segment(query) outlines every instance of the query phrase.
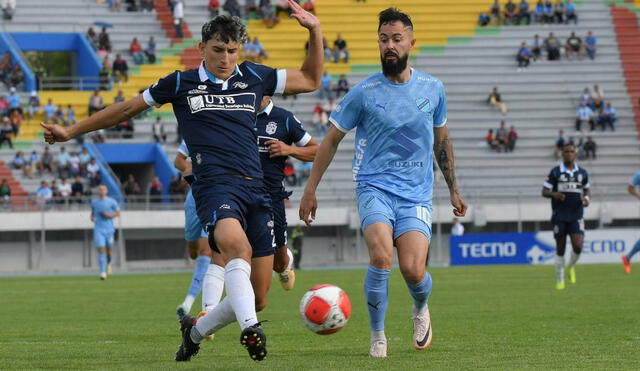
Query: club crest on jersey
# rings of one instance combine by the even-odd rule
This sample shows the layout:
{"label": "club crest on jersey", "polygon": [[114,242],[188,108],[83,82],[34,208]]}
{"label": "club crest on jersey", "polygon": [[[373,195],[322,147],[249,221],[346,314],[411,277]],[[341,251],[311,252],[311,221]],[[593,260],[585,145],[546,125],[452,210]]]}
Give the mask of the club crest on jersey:
{"label": "club crest on jersey", "polygon": [[266,129],[265,129],[267,134],[272,135],[276,132],[277,128],[277,123],[272,121],[266,125]]}
{"label": "club crest on jersey", "polygon": [[578,174],[577,179],[578,182],[581,183],[583,179],[583,175],[582,174]]}
{"label": "club crest on jersey", "polygon": [[202,163],[202,155],[200,153],[196,153],[195,160],[196,158],[196,162],[198,165]]}
{"label": "club crest on jersey", "polygon": [[233,88],[238,89],[246,89],[248,86],[249,85],[243,82],[238,81],[233,84]]}
{"label": "club crest on jersey", "polygon": [[200,90],[205,90],[205,91],[207,90],[207,86],[205,85],[198,85],[198,87],[196,87]]}
{"label": "club crest on jersey", "polygon": [[415,101],[416,104],[419,110],[426,113],[430,111],[430,102],[428,98],[417,98]]}

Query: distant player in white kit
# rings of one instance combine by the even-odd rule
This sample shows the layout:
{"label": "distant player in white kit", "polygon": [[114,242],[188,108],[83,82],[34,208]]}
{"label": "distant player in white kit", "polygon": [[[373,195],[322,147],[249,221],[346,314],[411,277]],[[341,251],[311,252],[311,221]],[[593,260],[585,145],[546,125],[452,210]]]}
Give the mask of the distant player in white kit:
{"label": "distant player in white kit", "polygon": [[371,327],[371,345],[369,353],[371,357],[384,358],[387,354],[387,339],[384,332],[384,321],[387,308],[388,284],[393,258],[393,246],[397,248],[399,266],[414,302],[413,313],[413,343],[417,350],[425,349],[431,344],[432,334],[428,302],[432,285],[431,276],[425,269],[431,231],[431,219],[433,180],[433,151],[449,188],[455,216],[465,216],[467,205],[458,192],[455,175],[452,143],[445,125],[447,120],[447,103],[443,83],[434,77],[411,68],[408,64],[409,54],[416,41],[413,37],[413,27],[410,17],[396,9],[390,7],[379,14],[378,41],[383,72],[369,76],[350,91],[331,114],[329,131],[320,146],[301,202],[299,216],[307,225],[313,222],[317,206],[316,189],[340,142],[348,131],[356,128],[356,144],[353,168],[361,225],[370,255],[370,262],[364,285]]}

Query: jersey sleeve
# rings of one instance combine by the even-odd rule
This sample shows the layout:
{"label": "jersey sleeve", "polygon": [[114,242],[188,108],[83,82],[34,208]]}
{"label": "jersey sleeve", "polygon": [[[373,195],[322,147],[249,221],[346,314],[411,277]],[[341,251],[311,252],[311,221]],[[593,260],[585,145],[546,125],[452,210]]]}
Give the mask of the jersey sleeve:
{"label": "jersey sleeve", "polygon": [[180,74],[179,70],[172,73],[164,77],[143,92],[143,98],[146,104],[153,107],[159,107],[164,104],[172,101],[176,95],[179,88]]}
{"label": "jersey sleeve", "polygon": [[297,146],[302,147],[306,146],[312,138],[310,134],[303,128],[301,123],[295,115],[291,114],[287,119],[287,124],[288,136],[292,143],[293,143]]}
{"label": "jersey sleeve", "polygon": [[640,186],[640,171],[639,170],[633,177],[630,183],[633,187],[637,187]]}
{"label": "jersey sleeve", "polygon": [[283,94],[286,84],[287,74],[285,69],[276,69],[260,64],[245,62],[248,71],[255,76],[262,82],[263,88],[263,94],[266,96],[272,96],[276,94]]}
{"label": "jersey sleeve", "polygon": [[437,106],[434,111],[433,117],[433,121],[434,127],[442,127],[446,124],[447,120],[447,99],[445,90],[444,85],[440,82],[439,87],[440,85],[440,89],[439,101]]}
{"label": "jersey sleeve", "polygon": [[545,188],[553,190],[557,185],[558,178],[556,173],[554,169],[556,168],[552,169],[543,185]]}
{"label": "jersey sleeve", "polygon": [[363,108],[363,99],[362,90],[358,85],[356,87],[350,90],[332,112],[329,121],[339,130],[346,133],[353,129],[357,126],[361,119]]}
{"label": "jersey sleeve", "polygon": [[116,200],[112,199],[111,202],[112,200],[112,204],[111,211],[114,212],[119,211],[119,206]]}
{"label": "jersey sleeve", "polygon": [[184,140],[182,140],[178,148],[178,153],[179,153],[187,157],[189,156],[189,151]]}

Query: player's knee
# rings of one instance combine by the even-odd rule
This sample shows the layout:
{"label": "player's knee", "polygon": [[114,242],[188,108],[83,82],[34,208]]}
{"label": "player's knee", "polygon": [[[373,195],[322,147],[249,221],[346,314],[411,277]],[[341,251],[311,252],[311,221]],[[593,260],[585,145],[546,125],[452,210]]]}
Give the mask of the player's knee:
{"label": "player's knee", "polygon": [[416,267],[411,267],[403,269],[401,267],[401,272],[406,282],[413,284],[420,282],[424,279],[425,273],[424,267],[420,267],[419,269]]}
{"label": "player's knee", "polygon": [[392,256],[389,256],[385,254],[376,254],[371,256],[370,260],[370,264],[375,267],[381,269],[391,269],[392,261]]}

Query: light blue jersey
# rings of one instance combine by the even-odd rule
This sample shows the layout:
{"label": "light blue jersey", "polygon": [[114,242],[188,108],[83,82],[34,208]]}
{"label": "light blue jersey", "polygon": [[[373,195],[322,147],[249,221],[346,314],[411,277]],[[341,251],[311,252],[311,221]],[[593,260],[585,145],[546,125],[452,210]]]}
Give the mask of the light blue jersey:
{"label": "light blue jersey", "polygon": [[640,187],[640,171],[638,171],[633,177],[630,183],[633,187]]}
{"label": "light blue jersey", "polygon": [[447,120],[447,102],[444,87],[441,81],[427,74],[412,69],[412,76],[408,82],[399,84],[390,82],[382,73],[373,74],[357,85],[348,93],[331,114],[330,120],[340,131],[347,132],[356,128],[355,154],[352,166],[355,181],[360,185],[368,185],[383,190],[408,201],[431,204],[433,181],[433,157],[434,127],[443,127]]}
{"label": "light blue jersey", "polygon": [[[185,215],[185,241],[192,242],[199,240],[201,238],[207,238],[208,234],[203,229],[197,215],[195,201],[190,187],[189,189],[184,203]],[[184,140],[183,140],[178,148],[178,152],[187,157],[189,157],[189,151]]]}
{"label": "light blue jersey", "polygon": [[92,213],[95,219],[95,224],[94,229],[106,232],[111,232],[111,233],[115,231],[112,218],[108,218],[103,215],[103,213],[112,213],[119,210],[119,206],[115,200],[109,197],[104,198],[106,199],[96,199],[92,200]]}

